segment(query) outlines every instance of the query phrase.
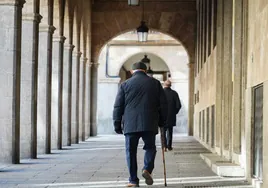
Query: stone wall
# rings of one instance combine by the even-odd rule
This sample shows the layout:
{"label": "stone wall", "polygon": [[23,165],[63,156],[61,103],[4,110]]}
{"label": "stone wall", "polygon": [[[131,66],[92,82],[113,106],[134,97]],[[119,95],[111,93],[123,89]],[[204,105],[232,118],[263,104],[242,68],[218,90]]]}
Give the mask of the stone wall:
{"label": "stone wall", "polygon": [[[247,69],[247,82],[246,89],[248,98],[245,103],[248,114],[247,118],[245,122],[246,130],[246,142],[249,147],[245,147],[245,153],[248,154],[252,152],[253,142],[252,137],[253,133],[251,128],[254,126],[253,123],[254,112],[253,107],[254,96],[253,93],[254,87],[260,84],[263,84],[263,149],[263,182],[262,187],[268,187],[268,154],[266,149],[268,145],[267,144],[267,139],[266,135],[268,128],[268,120],[266,115],[268,112],[268,98],[267,94],[268,88],[268,73],[267,75],[268,65],[267,61],[268,59],[268,52],[267,54],[268,46],[268,25],[267,21],[268,15],[268,1],[264,0],[257,0],[253,2],[248,0],[248,46]],[[253,173],[252,168],[251,170],[250,166],[253,160],[253,156],[249,155],[247,159],[247,176],[250,177]],[[255,180],[257,185],[261,182]]]}
{"label": "stone wall", "polygon": [[247,87],[255,86],[263,82],[268,80],[268,76],[267,72],[268,68],[268,62],[267,64],[268,54],[267,52],[268,48],[268,25],[267,21],[268,11],[268,1],[264,0],[257,0],[255,1],[249,1],[249,14],[248,19],[249,17],[248,29],[249,27],[248,34],[248,67],[247,71],[248,75],[247,83]]}

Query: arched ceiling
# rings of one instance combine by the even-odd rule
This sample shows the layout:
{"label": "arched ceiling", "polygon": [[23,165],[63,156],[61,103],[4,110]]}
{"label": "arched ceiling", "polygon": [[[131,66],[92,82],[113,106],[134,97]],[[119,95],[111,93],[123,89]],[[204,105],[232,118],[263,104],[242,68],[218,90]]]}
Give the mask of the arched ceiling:
{"label": "arched ceiling", "polygon": [[[180,41],[187,51],[191,62],[194,62],[195,52],[195,36],[196,14],[196,4],[195,0],[173,0],[168,1],[160,0],[153,1],[145,0],[145,20],[149,28],[168,34]],[[128,6],[127,1],[103,0],[95,0],[92,6],[92,61],[96,62],[98,58],[101,49],[108,41],[124,32],[132,30],[139,26],[141,20],[142,8],[141,6]]]}

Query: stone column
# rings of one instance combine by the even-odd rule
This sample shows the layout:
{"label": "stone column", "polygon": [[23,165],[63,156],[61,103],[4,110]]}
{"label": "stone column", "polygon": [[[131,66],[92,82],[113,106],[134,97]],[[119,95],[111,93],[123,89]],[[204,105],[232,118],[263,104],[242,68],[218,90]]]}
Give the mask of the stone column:
{"label": "stone column", "polygon": [[62,149],[62,90],[63,70],[63,47],[64,45],[65,37],[61,36],[57,37],[58,36],[54,36],[53,39],[53,49],[52,76],[52,107],[51,111],[52,125],[52,148]]}
{"label": "stone column", "polygon": [[0,58],[2,61],[0,65],[1,86],[0,99],[1,106],[0,107],[0,125],[1,131],[0,135],[1,139],[0,146],[1,150],[0,155],[0,162],[16,163],[20,163],[20,97],[21,63],[21,29],[22,7],[25,1],[21,0],[10,0],[8,1],[0,1],[0,25],[1,23],[0,32],[1,39],[0,42]]}
{"label": "stone column", "polygon": [[87,63],[86,65],[86,69],[85,86],[85,138],[88,139],[86,138],[90,137],[90,93],[91,89],[90,85],[91,79],[91,65],[92,65],[91,63]]}
{"label": "stone column", "polygon": [[96,136],[97,134],[96,116],[97,114],[97,97],[98,91],[97,93],[98,87],[98,65],[100,64],[94,63],[91,69],[91,100],[90,109],[90,135],[92,136]]}
{"label": "stone column", "polygon": [[[246,102],[246,96],[247,78],[247,74],[248,54],[248,8],[249,10],[248,4],[248,0],[244,0],[242,1],[243,5],[243,19],[242,26],[243,24],[242,31],[243,29],[242,44],[243,44],[242,51],[242,68],[241,66],[242,71],[241,90],[242,90],[241,95],[241,141],[241,154],[242,156],[241,163],[245,168],[246,174],[247,176],[247,170],[246,164],[247,158],[251,158],[250,156],[246,154],[247,146],[246,142],[248,138],[251,142],[251,137],[247,137],[246,134],[246,107],[247,109]],[[251,168],[251,165],[248,167]],[[251,123],[250,126],[251,128]]]}
{"label": "stone column", "polygon": [[88,59],[86,57],[82,57],[80,63],[80,78],[79,97],[79,115],[80,113],[79,120],[80,124],[79,131],[79,136],[80,140],[85,141],[85,80],[86,64]]}
{"label": "stone column", "polygon": [[[208,58],[211,54],[211,40],[212,28],[211,30],[212,22],[211,23],[212,17],[211,15],[212,11],[212,0],[207,0],[206,9],[206,32],[207,30],[206,35],[206,52],[207,60]],[[209,134],[208,131],[207,134]]]}
{"label": "stone column", "polygon": [[196,41],[195,46],[196,44],[196,51],[195,49],[196,57],[195,72],[195,76],[197,76],[198,72],[199,59],[200,55],[199,56],[200,47],[199,49],[200,41],[199,42],[200,34],[200,20],[199,22],[200,18],[199,20],[200,16],[200,2],[197,2],[197,26]]}
{"label": "stone column", "polygon": [[65,44],[64,49],[64,53],[63,72],[63,85],[62,112],[62,124],[63,130],[62,141],[63,146],[67,145],[70,146],[71,144],[71,135],[72,131],[71,128],[71,105],[72,85],[72,58],[73,50],[74,46],[69,44]]}
{"label": "stone column", "polygon": [[74,52],[73,54],[72,73],[72,111],[71,109],[72,114],[71,118],[72,124],[72,136],[71,140],[73,144],[78,144],[79,142],[79,77],[80,69],[79,69],[81,53],[82,52]]}
{"label": "stone column", "polygon": [[221,150],[222,142],[221,144],[222,136],[222,91],[223,93],[222,86],[222,79],[223,75],[222,68],[223,48],[223,0],[218,0],[217,3],[217,38],[216,40],[217,44],[216,48],[217,52],[216,62],[216,93],[215,114],[215,140],[215,144],[217,152],[221,155]]}
{"label": "stone column", "polygon": [[222,116],[223,133],[224,137],[223,138],[223,147],[225,154],[224,152],[225,157],[230,158],[230,154],[232,135],[231,122],[232,124],[232,86],[233,88],[232,81],[232,26],[233,4],[233,0],[225,0],[224,3],[224,32],[223,37],[224,45],[223,52],[223,95],[222,99],[223,101],[222,105],[223,109],[222,108],[223,118]]}
{"label": "stone column", "polygon": [[200,19],[199,17],[200,21],[200,57],[199,68],[199,72],[200,72],[203,66],[204,52],[204,26],[203,22],[204,18],[203,20],[204,11],[203,7],[204,1],[202,0],[200,2]]}
{"label": "stone column", "polygon": [[37,109],[37,120],[38,152],[42,153],[51,154],[51,88],[52,54],[52,36],[56,27],[47,25],[41,22],[39,30],[39,47],[38,56],[39,60],[38,69],[38,86]]}
{"label": "stone column", "polygon": [[193,122],[194,116],[194,79],[195,81],[194,70],[195,65],[194,63],[190,63],[188,64],[189,70],[189,101],[188,106],[189,104],[188,115],[188,134],[189,136],[193,136],[193,124],[194,120]]}
{"label": "stone column", "polygon": [[202,48],[203,48],[202,55],[202,59],[201,70],[204,66],[205,61],[206,63],[207,58],[206,53],[206,48],[207,40],[206,36],[207,30],[206,24],[207,25],[206,19],[207,15],[206,17],[207,13],[207,2],[208,4],[207,0],[203,0],[202,3],[203,4],[202,9],[203,9],[202,16],[202,35],[203,39]]}
{"label": "stone column", "polygon": [[[233,79],[233,96],[232,123],[232,144],[233,142],[232,149],[233,153],[237,154],[241,154],[241,121],[242,97],[242,92],[241,88],[242,82],[242,48],[243,26],[243,8],[242,4],[243,4],[242,0],[235,0],[234,7],[234,30],[233,34],[234,40],[233,53],[234,51],[233,57],[234,55],[233,62],[233,71],[232,75]],[[233,160],[234,158],[237,163],[240,160],[233,155]]]}
{"label": "stone column", "polygon": [[[37,91],[38,57],[39,31],[39,24],[42,18],[39,13],[24,12],[22,19],[22,56],[21,60],[22,65],[21,80],[21,114],[20,118],[21,130],[21,140],[20,138],[21,146],[21,158],[37,158],[37,95],[38,89]],[[33,4],[28,5],[33,7]]]}

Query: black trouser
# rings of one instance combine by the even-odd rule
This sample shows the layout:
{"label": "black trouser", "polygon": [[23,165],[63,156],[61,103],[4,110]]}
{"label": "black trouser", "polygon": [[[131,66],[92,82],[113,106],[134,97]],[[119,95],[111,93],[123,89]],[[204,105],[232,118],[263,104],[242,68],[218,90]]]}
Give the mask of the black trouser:
{"label": "black trouser", "polygon": [[164,132],[163,130],[164,142],[164,146],[169,149],[173,148],[172,147],[173,130],[173,127],[165,127],[163,128]]}

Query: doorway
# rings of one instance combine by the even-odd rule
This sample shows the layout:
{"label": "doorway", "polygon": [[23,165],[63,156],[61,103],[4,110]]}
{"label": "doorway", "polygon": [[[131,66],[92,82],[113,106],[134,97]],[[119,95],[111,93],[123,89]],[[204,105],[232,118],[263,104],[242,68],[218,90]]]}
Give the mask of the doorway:
{"label": "doorway", "polygon": [[253,89],[254,104],[253,109],[254,107],[254,113],[253,132],[253,176],[258,179],[262,180],[263,176],[263,85],[259,85]]}

